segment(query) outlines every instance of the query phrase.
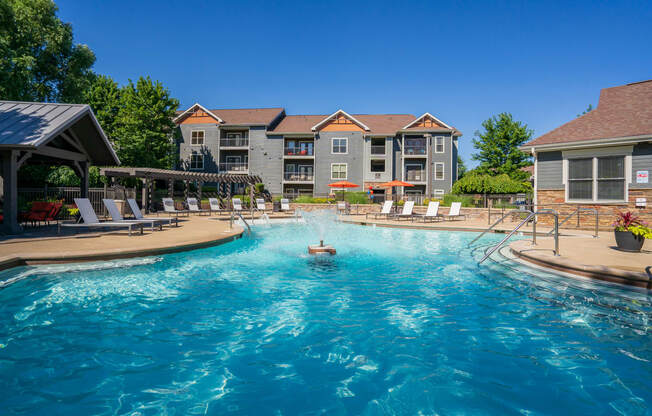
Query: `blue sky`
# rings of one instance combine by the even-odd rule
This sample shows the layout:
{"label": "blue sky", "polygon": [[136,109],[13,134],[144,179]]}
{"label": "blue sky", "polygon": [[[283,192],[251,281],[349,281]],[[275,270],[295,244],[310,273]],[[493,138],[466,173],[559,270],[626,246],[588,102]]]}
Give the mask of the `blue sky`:
{"label": "blue sky", "polygon": [[471,166],[472,138],[485,119],[502,111],[510,112],[540,135],[575,117],[590,104],[597,105],[600,88],[652,78],[652,1],[505,2],[372,1],[368,2],[274,1],[196,1],[178,2],[154,1],[83,1],[59,0],[59,17],[72,24],[77,42],[88,44],[97,56],[94,71],[112,76],[119,84],[146,74],[161,81],[180,101],[182,109],[197,101],[210,108],[283,106],[289,114],[327,114],[341,108],[350,113],[410,113],[419,115],[427,111],[464,132],[460,142],[462,158]]}

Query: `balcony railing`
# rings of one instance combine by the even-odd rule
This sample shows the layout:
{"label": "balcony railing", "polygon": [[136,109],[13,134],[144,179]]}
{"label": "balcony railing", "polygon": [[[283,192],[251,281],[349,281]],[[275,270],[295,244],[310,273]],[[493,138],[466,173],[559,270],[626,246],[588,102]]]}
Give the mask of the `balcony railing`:
{"label": "balcony railing", "polygon": [[284,175],[284,180],[288,182],[294,182],[292,181],[301,182],[314,181],[314,174],[310,173],[301,173],[289,172],[285,172]]}
{"label": "balcony railing", "polygon": [[249,144],[249,139],[247,138],[221,138],[220,141],[220,146],[223,147],[247,147]]}
{"label": "balcony railing", "polygon": [[247,172],[248,170],[248,163],[245,163],[239,162],[237,163],[220,163],[219,166],[219,170],[222,172]]}
{"label": "balcony railing", "polygon": [[405,146],[404,147],[404,154],[407,155],[426,155],[426,146],[420,145],[407,145]]}
{"label": "balcony railing", "polygon": [[386,146],[384,145],[371,145],[371,154],[374,155],[384,155],[386,151]]}
{"label": "balcony railing", "polygon": [[406,177],[406,181],[411,182],[409,181],[418,182],[425,182],[426,180],[425,172],[423,171],[407,171],[405,177]]}
{"label": "balcony railing", "polygon": [[284,150],[284,155],[289,156],[314,156],[314,149],[312,148],[306,148],[302,149],[294,147],[285,147]]}

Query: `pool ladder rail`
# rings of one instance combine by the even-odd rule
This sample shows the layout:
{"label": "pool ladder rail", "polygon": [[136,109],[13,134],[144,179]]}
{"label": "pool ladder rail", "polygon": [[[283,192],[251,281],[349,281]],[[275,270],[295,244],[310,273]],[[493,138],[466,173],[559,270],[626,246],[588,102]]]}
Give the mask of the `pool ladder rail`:
{"label": "pool ladder rail", "polygon": [[248,233],[248,235],[251,235],[251,229],[249,225],[245,219],[240,212],[234,211],[231,212],[230,223],[230,229],[234,228],[233,227],[234,220],[236,216],[240,218],[244,223],[247,229]]}
{"label": "pool ladder rail", "polygon": [[505,214],[479,235],[472,240],[466,247],[469,247],[483,236],[494,228],[497,224],[502,222],[507,216],[517,213],[528,213],[527,217],[523,220],[505,237],[497,244],[485,253],[484,257],[478,262],[478,265],[482,263],[505,244],[520,228],[531,220],[533,221],[532,240],[532,245],[536,245],[536,215],[554,215],[554,228],[550,231],[554,233],[554,255],[559,257],[559,216],[556,210],[548,209],[541,209],[536,211],[526,210],[513,210]]}

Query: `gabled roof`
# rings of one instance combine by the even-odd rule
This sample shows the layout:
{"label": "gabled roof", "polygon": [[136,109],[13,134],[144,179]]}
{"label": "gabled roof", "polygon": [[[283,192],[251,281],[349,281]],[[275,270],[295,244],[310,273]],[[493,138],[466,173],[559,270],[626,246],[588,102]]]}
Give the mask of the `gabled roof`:
{"label": "gabled roof", "polygon": [[521,148],[525,150],[541,146],[551,147],[568,145],[568,143],[593,141],[606,141],[610,143],[641,136],[652,136],[652,80],[603,89],[602,88],[597,108],[555,129],[524,144]]}
{"label": "gabled roof", "polygon": [[443,127],[450,129],[454,129],[448,125],[427,112],[422,115],[403,127],[403,129],[408,129],[413,128],[414,125],[425,118],[429,118],[433,120],[439,124]]}
{"label": "gabled roof", "polygon": [[341,115],[348,119],[366,131],[371,130],[366,125],[354,117],[347,113],[341,109],[339,109],[334,113],[328,116],[322,120],[318,123],[311,127],[311,131],[316,131],[322,126],[330,121],[334,118]]}
{"label": "gabled roof", "polygon": [[69,129],[75,131],[81,144],[86,149],[93,163],[100,164],[120,164],[119,159],[89,106],[87,105],[32,102],[0,101],[0,147],[9,148],[20,148],[35,149],[45,145]]}
{"label": "gabled roof", "polygon": [[[415,118],[412,114],[357,114],[352,116],[370,129],[364,134],[393,136],[404,125]],[[282,134],[298,133],[305,134],[314,134],[313,127],[327,116],[323,115],[287,115],[269,134],[277,133]]]}
{"label": "gabled roof", "polygon": [[198,103],[195,103],[190,107],[186,110],[180,113],[173,121],[176,123],[178,123],[187,117],[193,114],[198,108],[200,109],[215,119],[219,124],[225,122],[218,116]]}

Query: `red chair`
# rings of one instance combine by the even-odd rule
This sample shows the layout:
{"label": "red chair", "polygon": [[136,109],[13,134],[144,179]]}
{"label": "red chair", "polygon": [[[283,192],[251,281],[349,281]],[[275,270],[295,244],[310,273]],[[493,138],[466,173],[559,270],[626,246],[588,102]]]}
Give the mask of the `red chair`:
{"label": "red chair", "polygon": [[52,208],[48,215],[46,216],[45,221],[48,226],[50,221],[54,221],[57,222],[58,220],[58,216],[63,206],[63,203],[52,203]]}

